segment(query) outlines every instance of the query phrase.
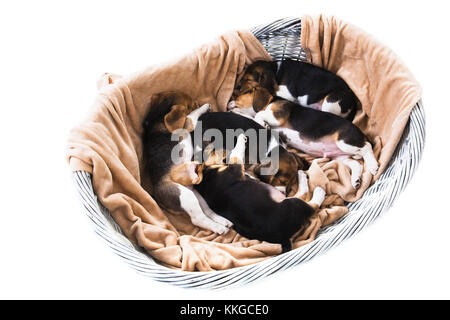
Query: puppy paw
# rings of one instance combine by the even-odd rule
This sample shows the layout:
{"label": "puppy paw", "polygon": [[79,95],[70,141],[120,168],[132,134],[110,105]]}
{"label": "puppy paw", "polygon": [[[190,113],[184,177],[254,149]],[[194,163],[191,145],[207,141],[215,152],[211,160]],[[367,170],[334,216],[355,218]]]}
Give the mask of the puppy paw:
{"label": "puppy paw", "polygon": [[274,186],[275,188],[276,189],[285,195],[286,195],[286,186]]}
{"label": "puppy paw", "polygon": [[315,204],[319,207],[320,207],[325,199],[326,193],[324,189],[321,187],[319,186],[314,189],[313,196],[311,200],[311,203]]}
{"label": "puppy paw", "polygon": [[231,151],[229,159],[229,163],[232,164],[244,164],[245,160],[245,145],[247,141],[247,136],[246,138],[245,134],[240,134],[237,139],[237,142],[234,149]]}
{"label": "puppy paw", "polygon": [[375,162],[371,163],[367,163],[368,169],[374,177],[377,174],[379,167],[377,163]]}
{"label": "puppy paw", "polygon": [[361,185],[361,179],[358,177],[354,178],[352,178],[352,182],[351,180],[352,185],[355,190],[359,189]]}
{"label": "puppy paw", "polygon": [[200,227],[204,229],[209,230],[220,235],[224,234],[228,232],[229,228],[213,220],[212,217],[207,217],[206,215],[203,217],[194,217],[191,221],[193,225]]}
{"label": "puppy paw", "polygon": [[214,228],[214,230],[210,230],[220,235],[226,234],[229,230],[229,228],[220,224],[216,223],[217,227]]}
{"label": "puppy paw", "polygon": [[233,223],[227,219],[223,217],[216,214],[217,215],[212,216],[212,220],[221,225],[227,228],[231,228],[233,225]]}
{"label": "puppy paw", "polygon": [[255,119],[256,122],[260,125],[266,129],[270,129],[270,125],[266,122],[262,120],[257,120]]}
{"label": "puppy paw", "polygon": [[267,128],[267,123],[266,123],[261,115],[261,113],[257,113],[255,117],[254,116],[254,121],[256,122],[263,127]]}
{"label": "puppy paw", "polygon": [[202,105],[199,109],[201,114],[205,113],[210,111],[211,107],[211,104],[207,104],[209,103]]}
{"label": "puppy paw", "polygon": [[258,124],[265,128],[268,128],[266,126],[268,125],[263,121],[257,121],[255,120]]}
{"label": "puppy paw", "polygon": [[247,141],[248,140],[246,135],[244,134],[240,134],[237,139],[237,144],[245,144]]}
{"label": "puppy paw", "polygon": [[299,196],[303,196],[305,194],[309,192],[308,178],[305,172],[299,169],[298,174],[299,192]]}

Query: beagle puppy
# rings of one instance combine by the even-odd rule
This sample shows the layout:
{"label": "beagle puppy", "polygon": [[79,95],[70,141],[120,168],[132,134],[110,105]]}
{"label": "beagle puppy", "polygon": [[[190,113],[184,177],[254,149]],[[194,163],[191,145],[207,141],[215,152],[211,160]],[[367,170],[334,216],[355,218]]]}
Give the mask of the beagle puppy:
{"label": "beagle puppy", "polygon": [[152,197],[166,210],[176,213],[183,212],[189,215],[193,224],[202,228],[221,234],[225,234],[233,223],[216,214],[207,206],[205,202],[191,186],[201,180],[201,173],[197,171],[198,166],[191,162],[193,154],[192,142],[189,132],[193,130],[201,114],[209,111],[210,105],[206,104],[200,107],[191,97],[181,92],[169,91],[156,94],[152,96],[150,108],[143,124],[143,154],[145,170],[149,176],[152,186]]}
{"label": "beagle puppy", "polygon": [[[215,150],[226,150],[230,153],[236,144],[238,134],[244,132],[249,139],[246,143],[245,161],[244,162],[246,170],[251,172],[260,180],[276,187],[287,194],[297,191],[298,181],[298,170],[303,170],[307,169],[308,164],[302,159],[294,153],[287,151],[282,142],[271,130],[265,128],[253,120],[231,112],[212,112],[203,114],[199,117],[197,126],[193,132],[194,150],[194,159],[200,162],[205,158],[203,150],[206,150],[208,145],[213,144]],[[202,139],[196,138],[196,134],[201,135]],[[225,139],[230,139],[229,143],[226,143]],[[268,170],[271,166],[274,170]]]}
{"label": "beagle puppy", "polygon": [[312,156],[319,157],[329,158],[341,161],[350,168],[352,185],[356,190],[360,185],[360,177],[362,173],[362,167],[359,162],[352,159],[363,159],[369,171],[375,176],[378,170],[378,164],[374,156],[371,144],[358,127],[348,120],[327,112],[322,112],[315,109],[304,107],[283,99],[278,99],[262,107],[256,114],[254,119],[257,123],[270,125],[271,129],[277,131],[284,139],[288,146],[302,151]]}
{"label": "beagle puppy", "polygon": [[[254,99],[263,99],[268,96],[277,96],[304,106],[327,112],[329,112],[352,121],[360,103],[358,99],[342,78],[325,69],[303,62],[291,60],[286,60],[275,62],[264,61],[260,60],[255,62],[249,66],[240,81],[234,93],[234,100],[229,105],[229,109],[242,108],[242,105],[249,105],[245,101],[255,96]],[[255,91],[254,88],[261,88]],[[245,112],[244,109],[239,112]]]}
{"label": "beagle puppy", "polygon": [[296,173],[298,177],[298,192],[292,197],[288,197],[272,186],[247,176],[244,171],[246,136],[242,133],[237,139],[236,147],[231,151],[231,164],[225,164],[220,156],[213,161],[209,159],[201,166],[202,176],[202,181],[194,186],[210,207],[217,213],[233,223],[236,231],[244,237],[281,244],[284,253],[292,248],[290,239],[307,223],[308,219],[321,205],[325,196],[325,191],[320,187],[315,188],[312,199],[308,204],[299,198],[308,191],[307,175],[301,170]]}

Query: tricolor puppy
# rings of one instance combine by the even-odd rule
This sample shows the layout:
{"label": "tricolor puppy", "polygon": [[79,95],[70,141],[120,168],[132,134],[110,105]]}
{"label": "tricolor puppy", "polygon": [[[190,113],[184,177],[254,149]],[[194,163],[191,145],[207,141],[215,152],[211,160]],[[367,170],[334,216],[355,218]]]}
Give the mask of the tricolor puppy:
{"label": "tricolor puppy", "polygon": [[297,172],[299,182],[298,191],[293,197],[287,197],[277,189],[270,185],[251,178],[246,175],[244,169],[246,136],[242,134],[238,138],[235,148],[231,152],[231,164],[224,164],[221,157],[215,161],[206,161],[202,168],[202,181],[194,187],[202,196],[210,207],[217,213],[233,223],[236,231],[240,234],[250,239],[256,239],[273,243],[280,243],[284,253],[292,248],[290,238],[303,227],[311,216],[321,205],[324,199],[325,192],[321,187],[317,187],[314,191],[312,199],[308,204],[299,198],[308,191],[307,176],[301,171]]}
{"label": "tricolor puppy", "polygon": [[[217,215],[209,208],[201,197],[193,190],[192,185],[201,181],[201,175],[198,169],[198,164],[191,162],[193,154],[192,142],[189,132],[193,130],[200,115],[208,111],[210,107],[207,103],[200,107],[192,98],[181,92],[170,91],[152,95],[150,108],[143,124],[143,154],[146,171],[149,176],[152,186],[152,195],[157,202],[168,211],[178,213],[183,212],[189,215],[193,224],[220,234],[226,233],[232,224],[222,217]],[[173,133],[180,132],[175,139]]]}
{"label": "tricolor puppy", "polygon": [[359,188],[362,169],[361,165],[353,159],[359,159],[363,158],[368,170],[375,176],[378,169],[378,164],[374,156],[371,145],[366,136],[362,133],[360,129],[351,122],[333,114],[301,106],[289,101],[279,99],[270,103],[259,111],[255,116],[255,121],[261,124],[268,124],[272,130],[276,130],[284,139],[288,146],[302,151],[313,156],[342,160],[351,170],[351,178],[352,184],[355,189]]}
{"label": "tricolor puppy", "polygon": [[[344,118],[351,120],[353,119],[360,103],[356,96],[348,86],[343,79],[329,71],[311,64],[303,62],[291,60],[284,60],[279,62],[257,61],[250,65],[239,83],[234,93],[235,99],[229,106],[229,108],[240,107],[243,101],[249,99],[252,95],[256,95],[255,98],[261,98],[263,94],[268,95],[277,96],[304,106],[332,113]],[[255,93],[253,89],[257,87],[267,89],[265,93],[261,90]]]}
{"label": "tricolor puppy", "polygon": [[[240,133],[245,133],[248,138],[245,150],[245,158],[246,170],[254,173],[258,179],[270,184],[289,194],[297,192],[298,180],[298,170],[302,170],[307,169],[308,164],[295,154],[287,151],[283,145],[282,141],[278,139],[278,135],[270,130],[265,128],[253,120],[231,112],[213,112],[204,114],[199,117],[198,124],[193,132],[193,135],[195,159],[201,162],[206,156],[199,158],[210,143],[214,145],[214,150],[227,150],[229,154],[236,144],[237,138]],[[197,135],[202,136],[201,140],[195,137]],[[226,143],[228,138],[231,143]],[[268,170],[272,167],[273,170]]]}

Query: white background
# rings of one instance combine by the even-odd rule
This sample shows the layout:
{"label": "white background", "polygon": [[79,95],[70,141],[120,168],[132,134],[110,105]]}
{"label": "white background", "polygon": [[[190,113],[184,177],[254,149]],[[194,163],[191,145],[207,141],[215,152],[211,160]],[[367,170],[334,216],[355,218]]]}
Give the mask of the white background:
{"label": "white background", "polygon": [[[450,299],[450,285],[448,180],[450,100],[449,73],[449,18],[443,1],[212,1],[29,1],[0,2],[0,76],[1,118],[0,132],[1,146],[0,169],[0,299],[52,299],[242,299]],[[64,150],[69,131],[86,116],[96,94],[96,79],[104,72],[126,74],[182,55],[232,29],[249,28],[283,17],[300,16],[304,13],[316,14],[321,12],[334,15],[360,27],[393,49],[403,60],[423,86],[423,97],[427,120],[427,135],[425,152],[419,169],[408,187],[390,210],[361,233],[312,261],[244,287],[216,291],[183,289],[160,283],[139,275],[119,259],[94,233],[77,200]]]}

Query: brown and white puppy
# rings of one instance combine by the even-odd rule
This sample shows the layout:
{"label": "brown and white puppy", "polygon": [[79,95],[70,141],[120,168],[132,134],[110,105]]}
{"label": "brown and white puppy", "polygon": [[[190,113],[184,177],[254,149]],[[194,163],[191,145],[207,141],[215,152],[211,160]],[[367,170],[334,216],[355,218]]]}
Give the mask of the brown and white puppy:
{"label": "brown and white puppy", "polygon": [[201,179],[197,165],[191,163],[193,152],[191,137],[189,132],[193,130],[200,115],[208,111],[210,107],[207,103],[200,107],[197,102],[183,92],[170,91],[153,95],[148,113],[143,124],[143,154],[146,172],[150,179],[152,186],[152,196],[162,207],[169,211],[178,213],[183,212],[189,215],[193,224],[220,234],[226,233],[232,224],[227,220],[211,211],[204,201],[192,188],[192,184],[198,183]]}
{"label": "brown and white puppy", "polygon": [[[261,96],[263,91],[273,96],[277,96],[304,106],[332,113],[352,121],[360,103],[356,96],[342,78],[325,69],[303,62],[291,60],[284,60],[279,62],[257,61],[250,65],[246,70],[234,93],[233,100],[229,105],[229,109],[241,108],[243,99],[248,101],[252,88],[263,88],[259,94]],[[245,112],[246,110],[237,110],[234,112]]]}
{"label": "brown and white puppy", "polygon": [[361,165],[353,159],[359,159],[363,158],[368,170],[375,176],[378,170],[378,164],[374,156],[371,145],[367,138],[358,127],[348,120],[327,112],[323,112],[313,109],[301,106],[286,100],[278,99],[263,107],[260,111],[256,113],[254,120],[261,124],[266,124],[270,126],[272,130],[276,130],[284,139],[288,146],[302,151],[312,156],[328,158],[340,160],[351,169],[351,179],[354,189],[359,188],[362,169]]}
{"label": "brown and white puppy", "polygon": [[194,186],[213,210],[234,224],[233,228],[240,234],[250,239],[256,239],[273,243],[280,243],[284,252],[291,249],[291,237],[295,234],[307,223],[308,219],[321,205],[325,196],[325,192],[320,186],[315,189],[311,201],[307,203],[300,199],[308,190],[307,177],[303,171],[298,171],[298,192],[292,197],[288,197],[272,186],[247,176],[244,170],[246,138],[244,134],[238,136],[236,146],[231,152],[231,163],[227,164],[222,161],[224,157],[219,157],[212,161],[206,161],[202,166],[202,181]]}

